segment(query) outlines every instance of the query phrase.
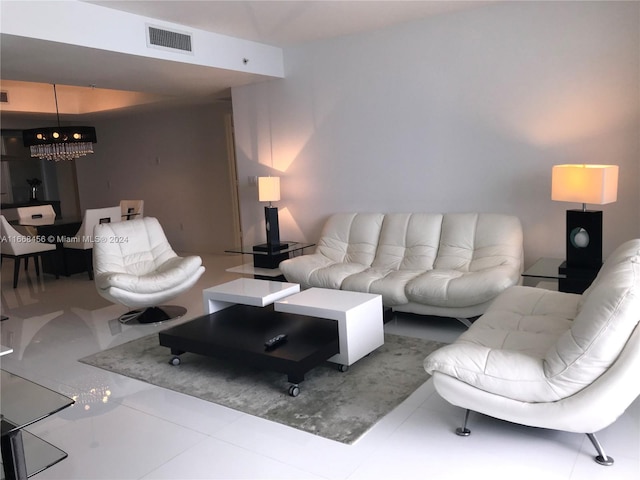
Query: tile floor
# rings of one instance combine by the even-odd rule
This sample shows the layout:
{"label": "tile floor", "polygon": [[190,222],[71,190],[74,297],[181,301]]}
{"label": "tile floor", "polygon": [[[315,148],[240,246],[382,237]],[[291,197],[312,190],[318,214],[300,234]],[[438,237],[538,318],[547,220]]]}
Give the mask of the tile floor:
{"label": "tile floor", "polygon": [[[471,416],[472,436],[463,439],[452,432],[463,420],[463,411],[440,399],[429,380],[352,446],[344,445],[242,413],[78,363],[79,358],[167,327],[149,325],[124,326],[114,320],[126,310],[99,297],[85,274],[56,280],[47,274],[38,280],[31,267],[27,276],[22,272],[17,290],[12,288],[12,261],[5,261],[2,267],[2,313],[11,317],[0,324],[2,344],[13,346],[14,352],[1,358],[2,368],[66,394],[79,396],[78,404],[34,425],[28,429],[69,453],[68,458],[34,477],[40,479],[372,479],[450,479],[484,477],[499,479],[640,479],[640,399],[635,402],[617,422],[597,435],[608,453],[616,459],[613,467],[601,467],[592,460],[593,450],[586,436],[518,426],[478,415]],[[451,341],[465,329],[457,321],[398,315],[386,325],[387,332]],[[190,309],[183,321],[202,314],[201,289],[238,277],[223,270],[240,262],[239,256],[205,255],[207,271],[195,288],[173,301]]]}

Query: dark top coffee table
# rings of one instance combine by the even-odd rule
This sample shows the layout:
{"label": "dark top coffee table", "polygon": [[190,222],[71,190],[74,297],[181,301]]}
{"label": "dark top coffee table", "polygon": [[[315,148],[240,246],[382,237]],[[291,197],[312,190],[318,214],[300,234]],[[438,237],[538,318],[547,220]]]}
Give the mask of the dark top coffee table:
{"label": "dark top coffee table", "polygon": [[[215,357],[227,358],[246,365],[285,373],[291,385],[288,391],[291,396],[297,396],[300,391],[298,384],[304,380],[304,374],[339,352],[338,325],[336,321],[295,314],[274,311],[273,305],[262,307],[246,305],[233,305],[216,312],[205,315],[159,333],[160,345],[169,347],[173,356],[170,362],[175,365],[180,363],[179,355],[188,352]],[[265,349],[264,342],[282,333],[288,336],[287,341],[272,350]]]}

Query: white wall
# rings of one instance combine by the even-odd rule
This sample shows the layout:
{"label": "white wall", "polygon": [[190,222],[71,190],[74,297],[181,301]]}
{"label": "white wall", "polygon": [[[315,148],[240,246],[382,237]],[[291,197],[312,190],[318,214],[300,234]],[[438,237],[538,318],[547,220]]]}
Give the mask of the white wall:
{"label": "white wall", "polygon": [[618,202],[596,208],[604,210],[604,256],[624,240],[640,236],[640,110],[640,4],[636,2],[510,2],[436,17],[372,33],[313,43],[285,50],[286,78],[233,89],[233,96],[243,228],[246,243],[264,241],[263,218],[255,187],[248,185],[250,175],[282,174],[280,210],[281,238],[316,240],[326,216],[339,211],[416,211],[437,212],[476,211],[512,213],[520,217],[525,229],[525,262],[529,264],[540,256],[564,257],[565,210],[580,206],[550,200],[551,168],[559,163],[601,163],[621,165]]}
{"label": "white wall", "polygon": [[121,199],[144,199],[144,215],[158,218],[174,250],[181,252],[220,253],[234,244],[227,150],[223,117],[231,112],[230,106],[225,103],[186,107],[176,107],[152,112],[120,114],[116,117],[101,118],[90,123],[96,127],[98,142],[94,147],[95,154],[76,160],[81,210],[118,205]]}

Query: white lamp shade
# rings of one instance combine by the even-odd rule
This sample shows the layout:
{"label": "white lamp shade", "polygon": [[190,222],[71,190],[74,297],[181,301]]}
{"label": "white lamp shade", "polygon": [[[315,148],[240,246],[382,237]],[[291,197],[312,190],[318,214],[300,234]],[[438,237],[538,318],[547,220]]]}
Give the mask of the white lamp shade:
{"label": "white lamp shade", "polygon": [[554,165],[552,171],[552,200],[601,205],[615,202],[617,198],[618,172],[618,165],[594,165],[568,164],[566,165]]}
{"label": "white lamp shade", "polygon": [[258,196],[260,202],[265,202],[280,201],[280,177],[258,177]]}

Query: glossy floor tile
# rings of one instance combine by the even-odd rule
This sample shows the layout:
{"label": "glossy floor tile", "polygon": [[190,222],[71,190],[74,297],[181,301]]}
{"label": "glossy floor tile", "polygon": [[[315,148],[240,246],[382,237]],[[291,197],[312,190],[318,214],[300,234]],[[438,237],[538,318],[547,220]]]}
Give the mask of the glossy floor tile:
{"label": "glossy floor tile", "polygon": [[[594,450],[584,435],[530,428],[471,414],[472,436],[463,439],[452,432],[463,420],[464,412],[440,398],[429,380],[353,445],[341,444],[233,410],[82,364],[77,359],[163,329],[168,325],[121,325],[116,318],[127,309],[100,298],[85,274],[56,279],[48,274],[36,279],[32,266],[27,273],[21,272],[18,288],[12,289],[12,261],[2,262],[1,312],[10,318],[0,323],[1,343],[12,347],[14,352],[0,358],[2,368],[77,399],[76,405],[30,426],[28,430],[68,452],[69,457],[34,478],[43,479],[350,479],[456,479],[490,475],[495,479],[640,479],[640,401],[636,401],[617,422],[597,435],[607,452],[617,460],[613,467],[601,467],[593,461]],[[203,314],[202,289],[239,277],[224,270],[241,262],[241,257],[230,255],[203,255],[207,271],[194,288],[171,302],[189,308],[186,317],[170,322],[174,325]],[[385,327],[386,332],[452,342],[466,328],[456,320],[397,314]]]}

